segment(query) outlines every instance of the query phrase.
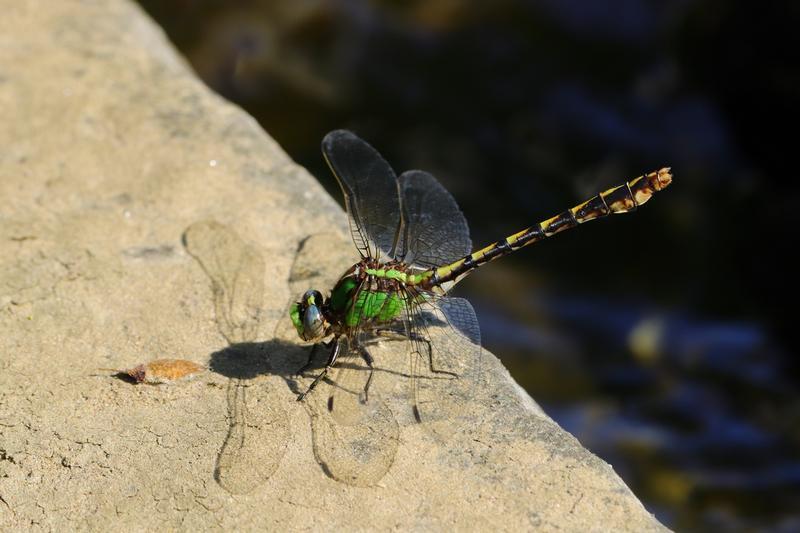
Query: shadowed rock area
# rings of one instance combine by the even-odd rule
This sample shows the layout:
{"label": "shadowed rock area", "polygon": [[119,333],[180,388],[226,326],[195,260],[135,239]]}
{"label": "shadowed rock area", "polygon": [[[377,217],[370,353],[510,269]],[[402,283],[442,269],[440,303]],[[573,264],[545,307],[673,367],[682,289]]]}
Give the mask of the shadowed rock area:
{"label": "shadowed rock area", "polygon": [[[0,24],[0,253],[0,529],[338,529],[420,529],[663,530],[609,467],[556,425],[515,383],[493,355],[484,352],[481,375],[457,380],[422,374],[419,380],[421,406],[438,415],[421,424],[414,422],[408,396],[408,360],[401,342],[385,341],[371,348],[377,365],[368,404],[357,399],[367,375],[361,361],[346,358],[303,404],[294,398],[311,380],[292,375],[309,357],[285,318],[289,301],[308,287],[326,290],[355,258],[342,211],[305,170],[297,166],[249,116],[212,93],[196,77],[137,6],[125,0],[40,2],[6,2]],[[161,385],[136,384],[104,369],[126,369],[157,359],[184,359],[206,366],[205,372]]]}

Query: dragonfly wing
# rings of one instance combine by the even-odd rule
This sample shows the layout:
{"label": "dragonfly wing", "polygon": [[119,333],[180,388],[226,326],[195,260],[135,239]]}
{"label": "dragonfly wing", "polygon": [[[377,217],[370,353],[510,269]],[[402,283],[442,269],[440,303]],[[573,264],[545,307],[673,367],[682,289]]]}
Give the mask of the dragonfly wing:
{"label": "dragonfly wing", "polygon": [[481,337],[479,324],[474,309],[467,299],[452,297],[434,297],[435,305],[441,313],[449,325],[451,332],[461,338],[461,340],[469,345],[471,350],[479,350],[481,345]]}
{"label": "dragonfly wing", "polygon": [[433,345],[434,364],[445,370],[460,375],[474,371],[479,366],[481,354],[481,339],[479,323],[472,306],[466,299],[426,294],[425,301],[414,305],[418,308],[414,317],[414,326],[417,331],[421,329]]}
{"label": "dragonfly wing", "polygon": [[398,251],[398,258],[410,264],[427,269],[450,263],[470,253],[472,244],[467,223],[455,200],[445,188],[429,173],[417,170],[403,172],[399,178],[403,216],[405,223]]}
{"label": "dragonfly wing", "polygon": [[438,421],[445,425],[440,428],[445,435],[451,425],[461,423],[470,410],[469,405],[477,396],[476,386],[481,376],[481,353],[480,329],[472,306],[467,300],[429,294],[414,294],[414,289],[410,288],[409,301],[413,302],[408,313],[406,322],[411,346],[411,360],[412,392],[415,416],[421,421]]}
{"label": "dragonfly wing", "polygon": [[397,177],[392,168],[374,148],[351,132],[344,130],[336,130],[327,134],[322,141],[323,154],[331,170],[338,181],[343,192],[350,221],[351,234],[357,248],[363,257],[379,257],[381,252],[393,256],[395,245],[401,222],[401,211]]}

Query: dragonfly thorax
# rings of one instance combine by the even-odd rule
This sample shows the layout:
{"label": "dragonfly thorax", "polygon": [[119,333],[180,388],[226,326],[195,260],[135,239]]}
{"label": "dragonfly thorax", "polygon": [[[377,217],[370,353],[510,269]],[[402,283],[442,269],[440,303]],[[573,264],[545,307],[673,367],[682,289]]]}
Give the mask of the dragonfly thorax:
{"label": "dragonfly thorax", "polygon": [[328,336],[343,334],[355,327],[365,327],[386,324],[396,319],[403,310],[406,297],[405,287],[418,281],[417,276],[408,265],[398,261],[383,263],[373,258],[366,258],[347,270],[332,289],[330,297],[325,300],[317,290],[309,290],[290,308],[290,317],[301,338],[306,341],[319,341]]}

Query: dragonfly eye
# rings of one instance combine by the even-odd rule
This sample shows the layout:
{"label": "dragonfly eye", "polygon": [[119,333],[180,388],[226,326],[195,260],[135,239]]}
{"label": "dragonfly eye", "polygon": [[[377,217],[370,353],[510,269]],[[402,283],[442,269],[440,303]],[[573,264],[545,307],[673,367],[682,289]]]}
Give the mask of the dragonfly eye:
{"label": "dragonfly eye", "polygon": [[323,302],[323,298],[320,292],[316,290],[309,290],[304,294],[303,299],[309,305],[322,306]]}
{"label": "dragonfly eye", "polygon": [[293,304],[290,310],[290,317],[299,335],[303,340],[310,341],[318,340],[325,336],[325,319],[321,309],[323,302],[323,298],[320,292],[315,290],[308,290],[302,297],[299,302]]}

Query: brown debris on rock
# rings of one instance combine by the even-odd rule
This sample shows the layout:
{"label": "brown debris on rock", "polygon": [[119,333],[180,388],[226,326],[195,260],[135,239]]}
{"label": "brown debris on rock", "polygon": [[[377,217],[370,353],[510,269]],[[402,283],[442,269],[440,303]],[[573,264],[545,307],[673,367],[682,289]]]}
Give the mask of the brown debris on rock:
{"label": "brown debris on rock", "polygon": [[131,380],[135,383],[160,384],[169,383],[193,376],[205,370],[205,366],[199,364],[188,360],[180,359],[158,359],[149,362],[137,365],[131,368],[122,370],[110,369],[100,369],[116,372],[117,376],[127,380]]}

